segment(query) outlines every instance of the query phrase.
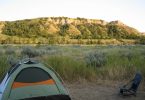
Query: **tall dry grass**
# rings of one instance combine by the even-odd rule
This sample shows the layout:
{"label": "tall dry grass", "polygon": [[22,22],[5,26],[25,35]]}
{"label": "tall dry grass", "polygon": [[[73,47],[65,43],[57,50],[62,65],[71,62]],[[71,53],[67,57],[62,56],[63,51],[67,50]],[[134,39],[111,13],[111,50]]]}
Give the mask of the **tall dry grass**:
{"label": "tall dry grass", "polygon": [[142,74],[143,78],[143,82],[144,82],[145,74],[145,46],[141,45],[137,45],[129,46],[126,45],[122,46],[115,46],[111,45],[107,46],[83,46],[79,45],[71,46],[64,45],[66,46],[61,46],[53,45],[55,46],[42,45],[31,47],[16,46],[14,51],[12,48],[9,52],[8,46],[1,46],[0,49],[1,53],[0,60],[0,75],[2,75],[7,68],[11,67],[8,63],[8,57],[12,56],[18,59],[22,59],[24,55],[32,55],[41,62],[45,64],[47,64],[51,66],[59,73],[62,78],[68,81],[76,81],[82,79],[84,79],[90,81],[104,80],[117,81],[130,80],[134,75],[136,71],[140,70]]}

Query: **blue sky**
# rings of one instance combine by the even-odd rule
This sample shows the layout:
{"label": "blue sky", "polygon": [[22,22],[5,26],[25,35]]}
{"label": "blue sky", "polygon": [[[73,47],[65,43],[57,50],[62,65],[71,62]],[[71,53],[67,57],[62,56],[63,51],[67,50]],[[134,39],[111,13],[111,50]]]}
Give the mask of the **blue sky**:
{"label": "blue sky", "polygon": [[27,19],[31,18],[44,17],[59,17],[57,16],[73,17],[71,18],[78,17],[89,18],[98,19],[102,19],[108,21],[119,20],[128,25],[137,29],[142,32],[145,32],[145,0],[0,0],[0,21],[11,20]]}

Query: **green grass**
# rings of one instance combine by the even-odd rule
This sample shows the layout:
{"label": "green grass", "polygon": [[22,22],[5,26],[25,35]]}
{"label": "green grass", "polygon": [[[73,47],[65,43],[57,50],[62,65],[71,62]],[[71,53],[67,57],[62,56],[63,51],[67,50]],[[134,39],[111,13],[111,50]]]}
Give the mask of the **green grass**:
{"label": "green grass", "polygon": [[[0,55],[1,53],[0,60],[0,75],[2,75],[10,66],[7,59],[10,57],[13,57],[19,59],[25,58],[27,54],[32,54],[35,55],[35,59],[37,59],[41,62],[49,65],[53,67],[60,75],[64,80],[69,81],[75,81],[83,79],[90,81],[104,80],[117,81],[122,81],[129,80],[134,76],[135,72],[139,70],[142,72],[143,78],[144,80],[145,76],[145,46],[141,45],[137,45],[129,46],[126,45],[122,46],[110,46],[112,45],[106,46],[95,46],[67,45],[63,46],[57,45],[38,45],[40,46],[35,46],[31,49],[31,47],[29,47],[29,51],[31,50],[31,52],[29,52],[25,51],[25,54],[24,51],[24,47],[22,46],[10,46],[12,47],[6,46],[0,46]],[[105,61],[106,62],[102,62],[103,59],[104,61],[104,57],[103,57],[99,55],[99,59],[97,55],[94,62],[93,60],[93,63],[104,63],[100,65],[102,66],[97,66],[97,64],[90,64],[86,61],[86,57],[90,57],[90,62],[92,62],[92,54],[99,53],[100,53],[103,52],[103,56],[105,56]],[[34,54],[36,51],[39,52],[39,56],[38,54]],[[90,55],[91,53],[91,56],[87,56]],[[11,48],[10,50],[8,49]],[[26,49],[26,45],[25,48]]]}
{"label": "green grass", "polygon": [[0,58],[0,76],[1,76],[8,70],[9,66],[7,56],[1,55]]}
{"label": "green grass", "polygon": [[86,67],[85,63],[82,61],[77,61],[77,60],[70,57],[62,56],[51,56],[44,60],[44,63],[48,64],[54,68],[56,72],[58,72],[63,78],[64,79],[70,81],[72,81],[82,79],[93,80],[96,76],[96,74],[93,67],[92,68],[90,67]]}

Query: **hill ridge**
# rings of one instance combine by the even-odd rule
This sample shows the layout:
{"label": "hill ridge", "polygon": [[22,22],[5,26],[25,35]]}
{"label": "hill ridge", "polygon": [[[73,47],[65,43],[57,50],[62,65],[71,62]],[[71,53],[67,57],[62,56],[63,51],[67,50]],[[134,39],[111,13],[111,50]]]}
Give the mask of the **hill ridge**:
{"label": "hill ridge", "polygon": [[124,23],[118,20],[109,22],[99,19],[91,19],[76,17],[78,18],[60,17],[39,17],[41,18],[28,19],[12,21],[0,21],[0,33],[2,37],[1,36],[0,41],[4,40],[4,38],[6,42],[8,39],[11,40],[10,37],[29,38],[37,39],[41,38],[45,38],[45,39],[57,37],[73,39],[138,39],[141,37],[141,33],[137,30],[136,29],[124,24]]}

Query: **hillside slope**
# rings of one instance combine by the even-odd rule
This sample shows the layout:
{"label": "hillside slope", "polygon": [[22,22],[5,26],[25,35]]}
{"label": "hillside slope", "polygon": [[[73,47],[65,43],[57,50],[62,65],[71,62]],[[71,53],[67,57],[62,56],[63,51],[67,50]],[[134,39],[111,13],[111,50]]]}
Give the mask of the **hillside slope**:
{"label": "hillside slope", "polygon": [[[24,38],[29,38],[37,40],[41,38],[46,39],[46,40],[49,38],[56,38],[58,37],[72,39],[139,39],[141,35],[141,33],[135,29],[126,25],[119,21],[117,21],[107,22],[103,20],[93,19],[77,18],[59,17],[49,17],[47,18],[26,19],[24,20],[10,21],[0,22],[0,34],[8,37],[11,42],[11,38],[9,37],[18,37],[19,39]],[[2,36],[1,38],[0,40],[2,40]]]}

